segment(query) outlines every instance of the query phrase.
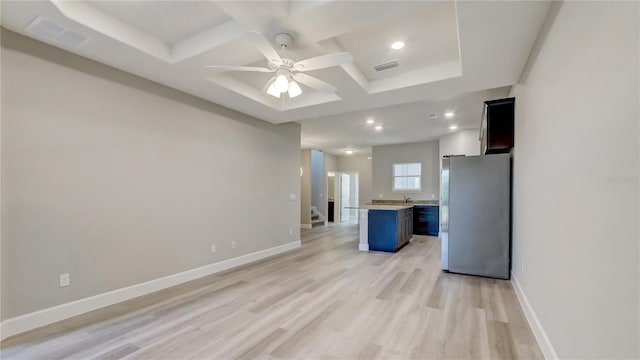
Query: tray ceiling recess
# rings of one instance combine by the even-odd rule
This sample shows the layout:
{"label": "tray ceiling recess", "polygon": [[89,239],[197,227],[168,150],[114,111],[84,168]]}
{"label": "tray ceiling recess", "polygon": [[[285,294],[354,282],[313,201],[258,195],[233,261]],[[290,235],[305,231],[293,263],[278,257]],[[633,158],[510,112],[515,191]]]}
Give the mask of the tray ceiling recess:
{"label": "tray ceiling recess", "polygon": [[[273,47],[267,38],[257,32],[247,31],[246,34],[265,57],[268,67],[242,66],[231,66],[209,65],[205,67],[220,71],[243,72],[274,73],[264,86],[263,91],[276,98],[283,98],[282,106],[286,107],[285,101],[293,99],[303,94],[300,84],[320,92],[333,95],[337,89],[333,86],[315,77],[305,74],[309,71],[324,69],[350,62],[354,60],[349,53],[343,52],[327,54],[301,60],[297,60],[296,56],[286,50],[294,39],[287,33],[280,33],[275,36],[275,42],[279,50]],[[216,77],[211,77],[211,81],[216,81]]]}
{"label": "tray ceiling recess", "polygon": [[[70,1],[58,0],[24,1],[2,0],[2,26],[8,29],[134,74],[273,123],[305,120],[419,101],[451,98],[461,94],[508,86],[516,83],[548,9],[549,1],[270,1]],[[286,76],[295,96],[286,91],[278,98],[266,92],[279,74]],[[294,67],[308,59],[326,59],[329,54],[342,54],[340,60],[333,59],[330,65],[303,69]],[[256,44],[255,33],[261,35],[278,54],[283,63],[274,63]],[[206,65],[268,68],[274,72],[219,71]],[[279,47],[274,38],[281,33],[289,34],[291,40],[284,49]]]}

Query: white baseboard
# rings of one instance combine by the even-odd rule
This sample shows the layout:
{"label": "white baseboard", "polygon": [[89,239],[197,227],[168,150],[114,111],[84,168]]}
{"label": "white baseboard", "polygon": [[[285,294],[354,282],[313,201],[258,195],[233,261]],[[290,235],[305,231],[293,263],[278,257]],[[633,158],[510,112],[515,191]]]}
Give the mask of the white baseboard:
{"label": "white baseboard", "polygon": [[312,224],[302,224],[299,226],[303,229],[312,229]]}
{"label": "white baseboard", "polygon": [[8,337],[78,315],[134,298],[154,292],[190,281],[235,267],[243,265],[275,255],[301,247],[301,240],[293,242],[262,250],[230,259],[225,260],[161,278],[96,295],[5,320],[0,323],[0,339],[3,340]]}
{"label": "white baseboard", "polygon": [[530,327],[532,330],[545,359],[558,359],[558,356],[546,333],[521,287],[517,279],[512,272],[511,275],[511,279],[516,295],[523,310]]}

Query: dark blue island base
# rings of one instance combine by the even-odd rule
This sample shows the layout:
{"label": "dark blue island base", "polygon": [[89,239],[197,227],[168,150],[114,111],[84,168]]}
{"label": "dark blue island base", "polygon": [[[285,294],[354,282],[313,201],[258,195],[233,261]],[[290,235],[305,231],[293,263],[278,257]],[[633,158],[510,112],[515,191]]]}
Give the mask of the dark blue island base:
{"label": "dark blue island base", "polygon": [[394,252],[398,250],[408,243],[412,236],[413,232],[413,208],[409,207],[404,209],[394,210],[376,210],[372,209],[368,211],[368,236],[369,250],[376,251]]}

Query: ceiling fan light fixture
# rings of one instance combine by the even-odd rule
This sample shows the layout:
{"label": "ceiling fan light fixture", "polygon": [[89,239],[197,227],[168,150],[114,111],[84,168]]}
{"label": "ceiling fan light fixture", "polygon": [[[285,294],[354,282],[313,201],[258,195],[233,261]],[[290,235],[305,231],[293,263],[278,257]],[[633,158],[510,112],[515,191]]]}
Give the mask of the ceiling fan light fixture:
{"label": "ceiling fan light fixture", "polygon": [[267,94],[268,94],[277,98],[280,98],[281,93],[277,90],[275,86],[275,82],[273,82],[268,86],[267,90]]}
{"label": "ceiling fan light fixture", "polygon": [[281,93],[286,93],[289,89],[289,81],[286,75],[282,73],[281,73],[277,75],[277,76],[274,83],[275,89]]}
{"label": "ceiling fan light fixture", "polygon": [[289,98],[294,98],[298,96],[303,92],[297,82],[293,81],[292,80],[289,84],[288,92],[289,96]]}
{"label": "ceiling fan light fixture", "polygon": [[254,31],[246,30],[245,34],[267,60],[267,67],[245,66],[229,66],[209,65],[205,67],[217,69],[220,73],[226,71],[275,73],[275,77],[271,78],[262,91],[277,98],[281,98],[283,94],[288,92],[288,98],[299,96],[302,92],[299,83],[303,84],[307,87],[321,92],[331,94],[337,91],[334,86],[303,72],[333,67],[352,62],[354,58],[347,52],[338,52],[312,57],[298,61],[295,55],[287,53],[287,49],[293,40],[291,35],[286,33],[276,34],[275,43],[280,47],[279,51],[275,48],[269,39],[265,38],[264,34]]}

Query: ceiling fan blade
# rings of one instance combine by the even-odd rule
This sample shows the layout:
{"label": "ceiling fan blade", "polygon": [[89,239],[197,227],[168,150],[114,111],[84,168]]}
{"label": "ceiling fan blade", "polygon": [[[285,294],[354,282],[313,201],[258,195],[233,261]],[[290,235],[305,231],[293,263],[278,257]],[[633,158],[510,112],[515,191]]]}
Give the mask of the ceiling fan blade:
{"label": "ceiling fan blade", "polygon": [[302,73],[298,73],[293,75],[293,79],[307,86],[322,92],[331,93],[335,92],[337,89],[333,86],[323,81],[309,75]]}
{"label": "ceiling fan blade", "polygon": [[269,40],[264,37],[261,33],[255,31],[251,31],[247,30],[246,33],[247,35],[262,54],[266,57],[268,61],[277,63],[278,64],[282,64],[282,60],[276,49],[272,46]]}
{"label": "ceiling fan blade", "polygon": [[273,77],[269,79],[263,87],[262,92],[263,93],[267,93],[267,91],[270,85],[274,82],[276,77],[274,75]]}
{"label": "ceiling fan blade", "polygon": [[222,66],[210,65],[204,67],[209,68],[218,69],[224,71],[240,71],[261,72],[272,72],[276,71],[268,68],[257,67],[237,66]]}
{"label": "ceiling fan blade", "polygon": [[315,57],[296,62],[293,66],[295,70],[303,71],[307,71],[326,68],[336,66],[344,63],[351,62],[353,59],[351,55],[347,52],[342,52],[340,53],[334,53]]}

